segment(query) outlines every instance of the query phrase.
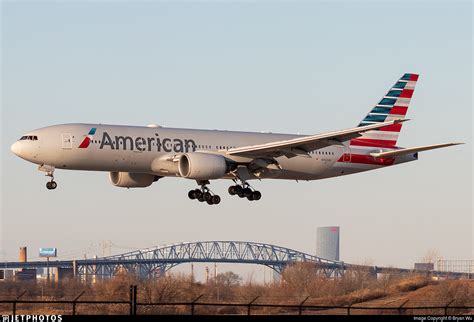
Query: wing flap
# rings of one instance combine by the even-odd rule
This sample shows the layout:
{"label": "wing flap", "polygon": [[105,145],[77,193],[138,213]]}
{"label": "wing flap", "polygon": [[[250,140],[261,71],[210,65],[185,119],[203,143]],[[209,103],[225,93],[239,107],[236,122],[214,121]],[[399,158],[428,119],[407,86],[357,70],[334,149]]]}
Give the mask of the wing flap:
{"label": "wing flap", "polygon": [[384,152],[378,152],[370,153],[370,155],[376,158],[379,158],[394,157],[408,154],[413,153],[424,151],[441,148],[451,146],[462,144],[465,144],[463,143],[447,143],[445,144],[439,144],[423,146],[418,147],[408,148],[390,151]]}

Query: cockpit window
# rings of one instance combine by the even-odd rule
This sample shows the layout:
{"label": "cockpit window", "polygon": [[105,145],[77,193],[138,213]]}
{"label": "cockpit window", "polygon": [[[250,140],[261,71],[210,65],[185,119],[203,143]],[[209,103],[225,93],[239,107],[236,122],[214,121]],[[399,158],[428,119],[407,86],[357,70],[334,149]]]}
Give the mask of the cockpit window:
{"label": "cockpit window", "polygon": [[36,136],[23,136],[18,140],[26,140],[37,141],[38,139],[38,137]]}

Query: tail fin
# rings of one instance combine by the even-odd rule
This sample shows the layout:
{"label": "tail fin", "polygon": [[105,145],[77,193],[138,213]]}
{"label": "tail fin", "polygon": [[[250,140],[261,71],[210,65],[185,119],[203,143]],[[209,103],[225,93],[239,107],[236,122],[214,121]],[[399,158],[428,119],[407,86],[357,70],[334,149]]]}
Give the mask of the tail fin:
{"label": "tail fin", "polygon": [[[371,124],[385,122],[397,119],[405,118],[412,95],[419,75],[406,73],[390,89],[374,108],[370,111],[364,119],[360,122],[359,126],[363,126]],[[392,147],[396,146],[397,140],[403,124],[399,123],[371,131],[366,132],[359,138],[351,140],[351,145],[381,147]]]}

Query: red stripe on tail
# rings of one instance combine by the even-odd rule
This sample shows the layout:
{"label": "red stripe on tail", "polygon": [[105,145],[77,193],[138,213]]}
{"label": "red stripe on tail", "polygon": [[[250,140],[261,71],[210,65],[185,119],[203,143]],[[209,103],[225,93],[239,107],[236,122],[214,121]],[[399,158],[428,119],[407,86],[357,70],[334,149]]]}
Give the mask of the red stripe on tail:
{"label": "red stripe on tail", "polygon": [[406,115],[408,107],[398,106],[393,106],[391,110],[390,109],[390,114],[402,115]]}
{"label": "red stripe on tail", "polygon": [[413,94],[414,90],[412,89],[404,89],[400,94],[399,98],[411,98]]}
{"label": "red stripe on tail", "polygon": [[400,124],[394,124],[377,129],[381,131],[400,132],[402,125],[402,124],[398,123]]}

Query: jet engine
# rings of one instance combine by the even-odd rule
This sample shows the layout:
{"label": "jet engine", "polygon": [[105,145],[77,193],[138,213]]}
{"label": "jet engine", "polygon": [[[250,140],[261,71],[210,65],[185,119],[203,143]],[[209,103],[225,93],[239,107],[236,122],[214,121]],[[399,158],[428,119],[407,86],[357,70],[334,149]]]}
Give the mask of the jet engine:
{"label": "jet engine", "polygon": [[112,184],[118,187],[134,188],[141,187],[146,187],[150,186],[154,182],[161,178],[152,174],[140,173],[118,172],[110,172],[109,177]]}
{"label": "jet engine", "polygon": [[182,154],[179,159],[178,169],[181,176],[185,178],[199,180],[206,180],[222,178],[226,173],[230,171],[231,165],[226,159],[226,158],[221,155],[197,152]]}

